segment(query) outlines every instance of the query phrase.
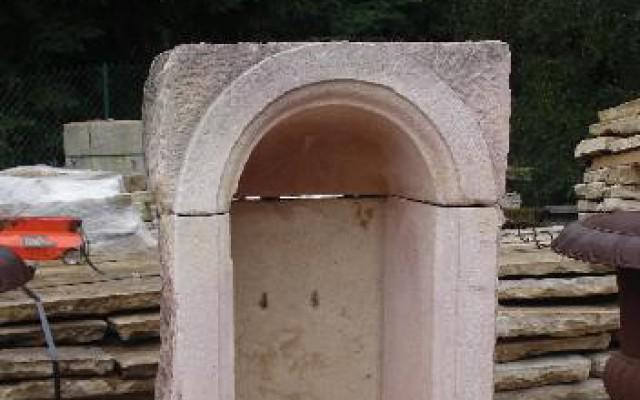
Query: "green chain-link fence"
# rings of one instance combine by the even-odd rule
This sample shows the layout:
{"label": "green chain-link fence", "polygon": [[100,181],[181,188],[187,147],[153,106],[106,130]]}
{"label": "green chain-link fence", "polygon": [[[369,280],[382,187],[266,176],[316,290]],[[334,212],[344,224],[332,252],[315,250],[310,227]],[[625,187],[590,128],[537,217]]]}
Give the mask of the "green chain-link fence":
{"label": "green chain-link fence", "polygon": [[140,119],[142,92],[148,66],[144,65],[111,65],[103,64],[65,68],[44,69],[12,75],[8,74],[0,77],[0,169],[21,165],[46,164],[56,166],[64,164],[64,157],[62,133],[63,124],[68,122],[110,118],[117,119]]}

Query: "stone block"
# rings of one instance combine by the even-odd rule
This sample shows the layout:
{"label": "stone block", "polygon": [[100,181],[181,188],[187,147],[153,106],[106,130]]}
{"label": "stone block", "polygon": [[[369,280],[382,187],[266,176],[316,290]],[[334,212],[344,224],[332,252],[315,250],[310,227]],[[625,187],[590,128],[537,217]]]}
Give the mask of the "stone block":
{"label": "stone block", "polygon": [[[640,135],[635,135],[628,137],[624,138],[620,138],[612,141],[609,146],[610,151],[615,154],[620,153],[636,150],[640,148]],[[638,121],[640,121],[640,117],[638,117]]]}
{"label": "stone block", "polygon": [[[505,182],[508,133],[508,114],[510,99],[508,86],[509,56],[507,47],[500,42],[460,43],[361,43],[335,42],[330,43],[245,43],[226,45],[188,45],[180,46],[159,56],[152,66],[145,88],[145,100],[143,115],[150,174],[163,209],[172,208],[177,180],[190,141],[198,126],[207,131],[220,129],[222,135],[212,134],[222,145],[218,150],[224,153],[232,143],[245,145],[233,139],[228,142],[223,137],[236,135],[236,128],[243,130],[259,111],[285,93],[331,79],[341,81],[366,82],[389,88],[413,102],[420,101],[411,97],[429,94],[435,83],[428,83],[432,76],[443,82],[436,84],[462,101],[461,106],[444,106],[443,90],[436,96],[443,109],[456,110],[448,119],[457,121],[458,127],[444,132],[454,132],[466,124],[466,106],[472,111],[487,143],[497,182]],[[216,175],[226,157],[212,157],[208,154],[208,162],[197,167],[209,171],[200,178],[220,182]],[[223,117],[220,123],[205,123],[205,112],[210,104],[235,108],[222,113],[210,112]],[[487,180],[480,180],[476,189],[486,193],[493,204],[504,191],[502,183],[496,188],[487,186]],[[460,166],[461,170],[474,166],[475,174],[484,170],[478,167],[478,155],[485,152],[474,149],[475,161],[469,159],[469,167]],[[227,210],[229,205],[206,203],[218,211]],[[202,145],[191,146],[194,154],[208,152]],[[437,125],[441,123],[433,118],[441,112],[423,111]],[[450,150],[453,157],[459,158],[465,151]],[[483,204],[487,199],[477,198],[474,204]],[[213,189],[218,183],[198,186]],[[418,90],[418,85],[429,84],[424,90]],[[189,206],[179,212],[183,213],[194,207]],[[412,83],[405,90],[403,82]],[[191,192],[192,201],[199,197]],[[288,108],[295,105],[289,101]]]}
{"label": "stone block", "polygon": [[594,124],[589,127],[589,133],[594,136],[608,135],[609,136],[628,136],[640,133],[640,113],[637,115],[632,115],[625,117],[608,121],[605,121]]}
{"label": "stone block", "polygon": [[[52,322],[51,327],[57,344],[82,344],[95,342],[103,339],[107,329],[107,323],[102,320],[81,320],[79,321],[70,321]],[[28,325],[16,325],[0,327],[0,346],[4,347],[23,346],[43,346],[45,342],[40,324],[30,324]]]}
{"label": "stone block", "polygon": [[640,166],[630,165],[624,165],[620,166],[607,168],[607,173],[605,179],[606,183],[610,185],[620,184],[621,185],[629,185],[640,184]]}
{"label": "stone block", "polygon": [[554,274],[596,274],[611,273],[615,272],[615,268],[603,265],[586,263],[578,261],[559,255],[548,248],[539,249],[534,246],[520,247],[500,247],[499,264],[499,278],[532,276],[539,277]]}
{"label": "stone block", "polygon": [[[159,306],[160,288],[160,279],[156,277],[143,277],[65,286],[45,287],[35,290],[42,299],[45,308],[49,317],[71,317],[105,315],[130,310],[148,309]],[[4,299],[0,303],[0,323],[28,321],[37,321],[38,317],[32,300],[25,295],[20,295],[16,293],[3,293]],[[11,295],[15,298],[6,298]]]}
{"label": "stone block", "polygon": [[112,316],[107,319],[111,327],[123,341],[128,341],[160,337],[159,336],[160,317],[158,312],[151,312],[147,313],[140,313],[118,316]]}
{"label": "stone block", "polygon": [[609,172],[607,168],[600,168],[598,169],[594,169],[585,171],[583,178],[584,183],[604,182],[607,177]]}
{"label": "stone block", "polygon": [[604,212],[627,211],[640,211],[640,200],[630,200],[618,198],[605,198],[603,202],[598,205],[597,211]]}
{"label": "stone block", "polygon": [[91,139],[87,123],[79,123],[73,122],[71,123],[64,124],[63,135],[64,148],[65,156],[78,156],[91,154]]}
{"label": "stone block", "polygon": [[561,337],[574,337],[617,330],[620,326],[620,314],[617,306],[524,306],[522,307],[500,307],[498,311],[497,324],[497,336],[503,338],[540,336]]}
{"label": "stone block", "polygon": [[551,385],[534,388],[500,392],[494,396],[494,400],[610,400],[603,383],[601,379],[591,379],[575,384]]}
{"label": "stone block", "polygon": [[145,174],[145,166],[144,157],[141,153],[137,155],[125,155],[103,156],[67,156],[65,163],[66,167],[77,169],[86,169],[117,172],[123,174]]}
{"label": "stone block", "polygon": [[614,185],[612,186],[608,186],[604,191],[604,196],[610,198],[615,198],[633,200],[640,200],[640,185]]}
{"label": "stone block", "polygon": [[531,338],[519,340],[498,341],[496,348],[496,362],[502,362],[513,361],[533,356],[562,352],[576,352],[585,351],[604,350],[609,347],[611,340],[611,335],[607,333],[569,338]]}
{"label": "stone block", "polygon": [[[52,366],[50,356],[45,348],[17,348],[0,350],[0,381],[47,378],[52,376]],[[61,376],[99,376],[106,375],[114,371],[114,363],[110,356],[97,347],[58,347],[58,357]]]}
{"label": "stone block", "polygon": [[123,176],[123,180],[125,191],[131,193],[136,192],[147,191],[147,178],[145,174],[128,174]]}
{"label": "stone block", "polygon": [[632,150],[621,153],[605,155],[597,157],[591,160],[590,170],[594,170],[604,168],[614,167],[622,165],[633,165],[640,164],[640,150]]}
{"label": "stone block", "polygon": [[91,137],[90,148],[90,152],[84,155],[119,155],[142,154],[144,151],[142,137],[142,125],[141,121],[135,120],[109,120],[105,121],[95,121],[87,122],[89,132]]}
{"label": "stone block", "polygon": [[114,359],[121,377],[128,379],[143,378],[152,378],[156,376],[159,359],[159,343],[130,346],[113,346],[107,347],[103,350]]}
{"label": "stone block", "polygon": [[606,154],[610,153],[610,145],[615,139],[611,137],[597,137],[582,140],[576,147],[574,154],[576,158],[592,158],[599,155]]}
{"label": "stone block", "polygon": [[606,182],[593,182],[591,183],[584,183],[575,185],[574,188],[577,197],[581,199],[592,200],[599,200],[603,198],[606,186]]}
{"label": "stone block", "polygon": [[577,206],[578,212],[585,213],[593,212],[597,212],[601,211],[600,202],[588,200],[580,199],[577,202]]}
{"label": "stone block", "polygon": [[[100,378],[72,379],[66,379],[62,380],[61,394],[63,399],[94,399],[129,398],[128,396],[146,394],[153,397],[154,379],[124,379],[112,377],[102,377]],[[54,398],[53,391],[53,382],[50,378],[46,380],[35,380],[13,383],[0,384],[0,399],[23,400],[49,400]]]}
{"label": "stone block", "polygon": [[574,298],[617,294],[618,290],[615,275],[606,276],[565,278],[503,280],[499,282],[498,294],[499,300],[522,300],[545,299]]}
{"label": "stone block", "polygon": [[540,386],[578,382],[588,379],[591,366],[591,362],[588,358],[576,355],[570,355],[566,356],[549,356],[536,358],[527,360],[515,361],[496,365],[495,370],[495,388],[497,392],[508,390],[522,389]]}
{"label": "stone block", "polygon": [[635,99],[617,106],[598,112],[598,116],[600,121],[610,121],[640,114],[640,99]]}

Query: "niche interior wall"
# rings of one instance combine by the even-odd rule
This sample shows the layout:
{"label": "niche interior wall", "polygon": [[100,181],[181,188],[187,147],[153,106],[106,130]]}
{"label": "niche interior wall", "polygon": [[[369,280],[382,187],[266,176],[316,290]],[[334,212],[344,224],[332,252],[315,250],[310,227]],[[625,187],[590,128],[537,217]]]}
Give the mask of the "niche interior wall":
{"label": "niche interior wall", "polygon": [[492,396],[497,236],[499,221],[497,198],[503,193],[508,141],[510,55],[505,44],[498,42],[459,43],[332,43],[183,45],[156,57],[145,88],[144,125],[147,166],[162,215],[160,244],[163,269],[162,350],[156,397],[160,399],[204,400],[305,399],[323,400],[392,399],[490,400]]}

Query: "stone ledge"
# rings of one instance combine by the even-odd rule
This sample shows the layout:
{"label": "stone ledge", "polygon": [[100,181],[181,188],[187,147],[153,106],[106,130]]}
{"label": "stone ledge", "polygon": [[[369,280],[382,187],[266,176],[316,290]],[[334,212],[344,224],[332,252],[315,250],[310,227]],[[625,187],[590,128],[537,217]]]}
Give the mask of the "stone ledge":
{"label": "stone ledge", "polygon": [[111,328],[117,333],[121,340],[126,341],[160,337],[159,336],[160,322],[160,316],[158,312],[150,312],[146,313],[139,313],[130,315],[114,316],[110,317],[107,319]]}
{"label": "stone ledge", "polygon": [[496,351],[495,358],[497,362],[504,362],[513,361],[529,357],[560,352],[574,352],[583,351],[604,350],[609,347],[611,340],[611,335],[607,333],[571,338],[537,338],[512,341],[499,341],[496,345]]}
{"label": "stone ledge", "polygon": [[610,400],[606,392],[603,382],[598,379],[591,379],[576,384],[554,385],[546,386],[528,389],[500,392],[495,394],[494,400]]}
{"label": "stone ledge", "polygon": [[594,277],[590,276],[571,278],[520,279],[516,280],[500,280],[498,287],[498,296],[499,300],[514,300],[537,299],[562,298],[572,298],[593,296],[600,295],[612,295],[618,292],[616,276],[612,275],[606,276],[598,276]]}
{"label": "stone ledge", "polygon": [[591,361],[584,357],[576,355],[563,356],[543,357],[533,359],[510,362],[496,365],[495,370],[495,391],[502,391],[527,388],[554,384],[579,382],[588,379],[591,366]]}
{"label": "stone ledge", "polygon": [[620,316],[618,306],[561,306],[499,307],[496,324],[497,336],[501,338],[546,336],[551,337],[574,337],[617,330],[620,326]]}

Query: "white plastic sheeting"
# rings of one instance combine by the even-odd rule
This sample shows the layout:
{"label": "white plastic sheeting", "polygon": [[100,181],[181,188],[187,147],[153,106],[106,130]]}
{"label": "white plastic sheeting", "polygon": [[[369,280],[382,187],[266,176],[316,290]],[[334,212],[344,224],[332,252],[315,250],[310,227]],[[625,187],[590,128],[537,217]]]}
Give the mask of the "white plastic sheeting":
{"label": "white plastic sheeting", "polygon": [[130,196],[124,193],[124,186],[122,176],[108,172],[81,170],[73,170],[43,166],[26,166],[0,171],[0,217],[25,216],[71,216],[81,218],[85,232],[94,250],[119,250],[125,252],[135,252],[154,248],[156,244],[141,218],[136,208],[132,205]]}

